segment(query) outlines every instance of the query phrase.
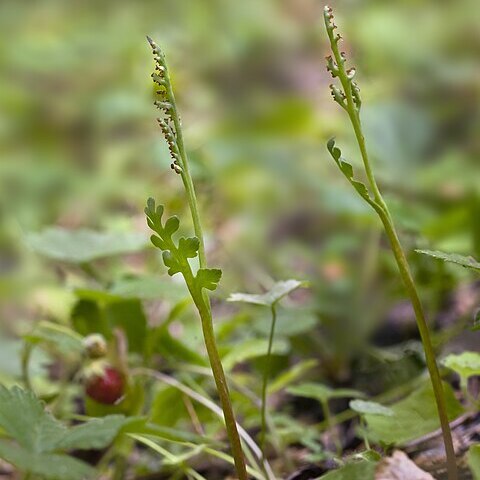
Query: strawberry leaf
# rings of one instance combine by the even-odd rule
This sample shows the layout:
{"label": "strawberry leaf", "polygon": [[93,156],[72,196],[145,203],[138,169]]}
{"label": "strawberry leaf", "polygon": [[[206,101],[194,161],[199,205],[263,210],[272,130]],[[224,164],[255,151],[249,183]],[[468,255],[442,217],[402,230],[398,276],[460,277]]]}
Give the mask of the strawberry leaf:
{"label": "strawberry leaf", "polygon": [[0,457],[13,464],[21,470],[32,474],[44,476],[49,479],[80,480],[93,477],[94,470],[88,465],[60,452],[75,449],[99,449],[107,447],[119,433],[121,428],[128,420],[120,415],[107,416],[101,419],[93,419],[81,425],[70,428],[64,425],[45,410],[44,404],[30,391],[26,391],[16,386],[10,389],[0,385],[0,426],[11,440],[4,439],[0,440]]}

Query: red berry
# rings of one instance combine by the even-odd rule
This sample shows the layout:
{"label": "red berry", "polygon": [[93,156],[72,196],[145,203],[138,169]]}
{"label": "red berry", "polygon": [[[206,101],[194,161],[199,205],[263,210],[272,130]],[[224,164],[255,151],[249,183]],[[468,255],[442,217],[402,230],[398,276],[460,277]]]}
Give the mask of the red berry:
{"label": "red berry", "polygon": [[101,375],[96,375],[89,378],[86,384],[86,392],[88,396],[99,403],[112,405],[117,402],[124,394],[124,380],[123,375],[115,368],[107,365],[104,369]]}

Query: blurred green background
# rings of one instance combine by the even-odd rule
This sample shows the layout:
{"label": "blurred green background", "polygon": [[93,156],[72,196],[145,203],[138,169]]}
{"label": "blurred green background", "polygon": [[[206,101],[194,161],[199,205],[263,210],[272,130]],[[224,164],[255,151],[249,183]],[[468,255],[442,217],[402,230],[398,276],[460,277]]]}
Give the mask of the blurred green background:
{"label": "blurred green background", "polygon": [[[86,228],[110,232],[135,232],[148,237],[142,208],[148,195],[166,204],[168,212],[179,214],[186,229],[189,217],[181,182],[170,170],[168,152],[155,120],[151,74],[154,65],[145,35],[150,34],[165,50],[174,82],[207,235],[210,263],[224,270],[219,299],[234,291],[259,291],[277,279],[292,277],[311,280],[313,286],[305,301],[315,313],[314,320],[320,331],[292,347],[298,355],[324,355],[353,350],[344,337],[344,328],[356,328],[369,337],[405,298],[377,218],[356,196],[328,156],[324,144],[333,135],[349,159],[358,166],[359,156],[345,115],[330,98],[324,58],[328,51],[322,17],[322,4],[316,0],[251,0],[25,1],[2,0],[0,8],[0,314],[7,331],[17,333],[33,319],[66,317],[72,301],[67,292],[84,281],[61,266],[41,258],[29,248],[28,235],[53,225],[69,229]],[[338,0],[333,4],[350,65],[356,65],[364,104],[362,113],[367,141],[382,185],[409,252],[418,247],[436,248],[480,257],[480,26],[477,0],[411,1]],[[411,253],[411,259],[431,316],[441,311],[446,293],[471,280],[467,272]],[[155,252],[135,254],[99,266],[110,282],[130,275],[165,271]]]}

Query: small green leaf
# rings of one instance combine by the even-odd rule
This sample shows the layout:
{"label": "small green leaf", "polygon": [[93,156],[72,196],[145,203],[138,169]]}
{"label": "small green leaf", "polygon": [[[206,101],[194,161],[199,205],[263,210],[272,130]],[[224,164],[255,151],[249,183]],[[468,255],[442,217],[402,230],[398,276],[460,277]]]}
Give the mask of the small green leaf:
{"label": "small green leaf", "polygon": [[57,448],[64,450],[85,449],[101,449],[107,447],[115,438],[128,419],[122,415],[110,415],[105,417],[91,420],[83,424],[73,427],[68,430],[57,444]]}
{"label": "small green leaf", "polygon": [[153,245],[158,248],[162,250],[167,250],[168,248],[168,246],[163,239],[156,235],[151,235],[150,239]]}
{"label": "small green leaf", "polygon": [[259,305],[270,306],[276,303],[284,297],[288,295],[295,290],[300,287],[306,286],[306,282],[298,281],[299,280],[290,279],[285,281],[280,281],[274,284],[270,290],[263,294],[232,293],[226,301],[233,302],[237,302],[250,303]]}
{"label": "small green leaf", "polygon": [[162,226],[161,221],[164,211],[164,207],[162,204],[155,208],[155,201],[152,197],[147,200],[147,205],[145,209],[145,213],[147,217],[147,223],[150,228],[155,231],[158,232],[163,230]]}
{"label": "small green leaf", "polygon": [[197,284],[200,288],[205,288],[209,290],[215,290],[219,281],[220,281],[223,272],[219,269],[205,269],[203,268],[198,270],[195,280]]}
{"label": "small green leaf", "polygon": [[365,395],[361,392],[351,389],[333,389],[320,383],[306,383],[295,386],[289,387],[286,392],[297,396],[311,398],[323,402],[327,401],[332,398],[364,397]]}
{"label": "small green leaf", "polygon": [[36,252],[50,259],[72,263],[86,263],[101,258],[141,251],[148,244],[143,234],[115,232],[98,232],[84,229],[80,230],[72,231],[56,227],[45,229],[39,233],[34,233],[27,235],[26,240],[27,244]]}
{"label": "small green leaf", "polygon": [[165,234],[169,237],[171,237],[179,228],[180,222],[178,217],[176,216],[172,216],[166,220],[164,227]]}
{"label": "small green leaf", "polygon": [[352,165],[346,161],[341,155],[341,150],[335,146],[335,142],[334,137],[327,142],[327,148],[333,158],[335,162],[349,182],[350,182],[355,189],[367,202],[373,206],[378,207],[378,206],[371,197],[365,184],[354,179],[354,173]]}
{"label": "small green leaf", "polygon": [[451,369],[455,371],[464,381],[470,377],[476,375],[480,375],[480,354],[475,352],[464,352],[458,355],[454,354],[449,355],[444,359],[443,363],[446,367]]}
{"label": "small green leaf", "polygon": [[468,268],[475,270],[480,272],[480,262],[476,261],[473,257],[469,256],[465,256],[453,253],[445,253],[440,251],[424,250],[416,250],[417,253],[419,253],[430,256],[434,258],[459,265]]}
{"label": "small green leaf", "polygon": [[196,237],[191,237],[187,238],[181,237],[178,243],[178,247],[179,251],[183,254],[185,258],[196,258],[199,248],[199,239]]}
{"label": "small green leaf", "polygon": [[163,250],[162,256],[164,263],[167,268],[167,273],[171,276],[172,276],[182,271],[182,267],[179,263],[177,259],[175,257],[169,250],[165,250],[164,252]]}
{"label": "small green leaf", "polygon": [[392,409],[375,402],[356,399],[349,402],[350,408],[356,412],[362,414],[366,414],[386,416],[393,416],[394,414]]}
{"label": "small green leaf", "polygon": [[480,444],[475,444],[470,447],[467,455],[467,459],[468,465],[473,475],[474,480],[480,480]]}
{"label": "small green leaf", "polygon": [[337,147],[335,145],[335,138],[330,138],[327,143],[327,148],[328,150],[331,154],[335,161],[339,160],[341,156],[341,150]]}

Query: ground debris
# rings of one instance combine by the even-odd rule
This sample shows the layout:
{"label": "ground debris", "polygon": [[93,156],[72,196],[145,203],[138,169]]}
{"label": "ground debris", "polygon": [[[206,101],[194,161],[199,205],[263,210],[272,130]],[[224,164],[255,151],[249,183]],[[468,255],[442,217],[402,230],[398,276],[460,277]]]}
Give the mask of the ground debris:
{"label": "ground debris", "polygon": [[431,475],[418,467],[403,451],[396,450],[391,457],[386,457],[379,462],[375,475],[375,480],[403,480],[407,479],[412,480],[436,480]]}

